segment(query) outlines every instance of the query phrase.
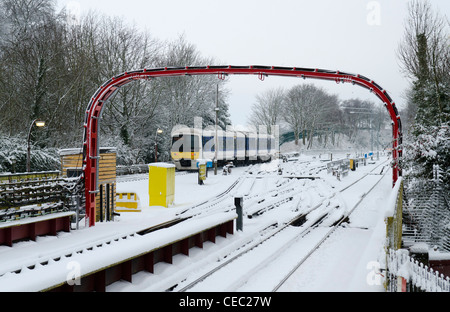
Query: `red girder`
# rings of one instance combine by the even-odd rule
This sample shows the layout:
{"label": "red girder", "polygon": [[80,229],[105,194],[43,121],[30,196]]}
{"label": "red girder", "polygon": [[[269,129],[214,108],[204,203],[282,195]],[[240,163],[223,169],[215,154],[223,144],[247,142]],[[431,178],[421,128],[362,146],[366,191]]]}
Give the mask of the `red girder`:
{"label": "red girder", "polygon": [[127,72],[112,78],[103,84],[96,92],[89,103],[85,117],[85,126],[83,157],[86,205],[86,215],[89,226],[95,225],[95,197],[97,192],[96,185],[98,162],[98,124],[97,119],[101,116],[101,112],[106,101],[118,88],[135,80],[157,77],[171,77],[189,75],[217,75],[218,79],[223,79],[228,75],[256,75],[262,80],[268,75],[317,79],[334,81],[338,83],[351,83],[366,88],[375,94],[385,105],[392,120],[393,132],[393,184],[401,173],[397,160],[402,156],[401,145],[402,136],[400,116],[394,103],[386,91],[373,81],[363,76],[336,71],[317,69],[289,67],[259,66],[206,66],[199,67],[153,68]]}

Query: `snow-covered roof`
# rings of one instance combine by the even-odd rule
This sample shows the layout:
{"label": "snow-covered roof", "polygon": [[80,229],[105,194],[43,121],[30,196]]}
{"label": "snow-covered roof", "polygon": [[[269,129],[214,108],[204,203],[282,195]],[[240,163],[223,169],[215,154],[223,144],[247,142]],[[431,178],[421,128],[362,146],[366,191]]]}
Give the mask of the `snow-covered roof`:
{"label": "snow-covered roof", "polygon": [[[83,149],[81,148],[70,148],[66,149],[63,149],[59,150],[59,154],[60,156],[73,155],[81,154],[83,151]],[[100,147],[100,153],[115,153],[117,152],[117,148],[115,147]]]}
{"label": "snow-covered roof", "polygon": [[175,168],[175,165],[173,164],[168,163],[164,163],[160,162],[162,163],[153,163],[149,164],[149,167],[153,167],[170,168]]}

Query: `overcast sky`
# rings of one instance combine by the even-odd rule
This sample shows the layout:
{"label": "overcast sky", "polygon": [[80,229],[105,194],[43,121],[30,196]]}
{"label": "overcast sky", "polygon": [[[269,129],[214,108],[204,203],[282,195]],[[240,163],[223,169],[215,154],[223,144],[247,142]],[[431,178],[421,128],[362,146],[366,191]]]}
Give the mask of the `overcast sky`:
{"label": "overcast sky", "polygon": [[[185,35],[187,41],[194,44],[203,56],[216,58],[224,65],[258,65],[320,68],[361,74],[372,79],[388,91],[396,103],[402,108],[405,102],[403,94],[409,83],[401,72],[396,52],[404,31],[404,24],[407,12],[407,0],[272,0],[130,0],[126,1],[110,0],[57,0],[59,9],[65,6],[78,9],[81,15],[93,10],[112,16],[122,17],[130,23],[147,30],[152,36],[160,40],[174,40],[181,34]],[[337,85],[333,82],[269,76],[262,82],[255,76],[230,76],[228,87],[232,93],[229,99],[231,119],[234,124],[245,124],[256,95],[270,88],[281,87],[289,88],[294,85],[310,82],[323,87],[330,93],[338,94],[341,99],[357,97],[371,100],[378,103],[376,96],[361,88],[346,84]],[[450,15],[450,0],[430,0],[431,4],[445,14]]]}

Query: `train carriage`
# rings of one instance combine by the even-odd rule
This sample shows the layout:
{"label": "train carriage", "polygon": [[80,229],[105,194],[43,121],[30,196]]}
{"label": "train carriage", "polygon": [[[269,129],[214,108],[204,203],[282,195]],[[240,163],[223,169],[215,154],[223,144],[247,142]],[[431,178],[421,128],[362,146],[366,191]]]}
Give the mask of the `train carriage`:
{"label": "train carriage", "polygon": [[171,138],[172,136],[172,142],[171,155],[177,169],[183,169],[192,170],[196,169],[196,160],[201,158],[202,152],[202,146],[200,143],[201,133],[198,129],[190,128],[179,128],[179,129],[172,131]]}
{"label": "train carriage", "polygon": [[257,133],[253,132],[247,132],[246,135],[246,149],[245,153],[246,157],[246,163],[249,163],[257,161],[257,137],[258,137]]}
{"label": "train carriage", "polygon": [[234,134],[234,157],[236,162],[241,164],[245,163],[246,155],[246,135],[244,132],[240,131],[235,131]]}
{"label": "train carriage", "polygon": [[[218,143],[217,160],[219,166],[223,165],[227,162],[232,161],[236,163],[247,164],[259,161],[269,161],[275,154],[274,136],[264,134],[259,134],[252,132],[217,130]],[[184,127],[180,127],[172,131],[172,143],[171,156],[178,170],[197,170],[197,159],[215,159],[216,155],[215,147],[215,130],[210,128],[204,129],[200,129]]]}

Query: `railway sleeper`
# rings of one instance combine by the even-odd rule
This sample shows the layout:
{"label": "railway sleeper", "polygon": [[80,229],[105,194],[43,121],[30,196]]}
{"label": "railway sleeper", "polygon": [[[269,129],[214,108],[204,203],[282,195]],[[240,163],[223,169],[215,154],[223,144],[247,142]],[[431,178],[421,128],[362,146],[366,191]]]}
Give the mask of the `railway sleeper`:
{"label": "railway sleeper", "polygon": [[306,222],[307,218],[307,214],[303,214],[301,215],[290,222],[290,225],[295,227],[299,227],[301,226]]}
{"label": "railway sleeper", "polygon": [[[256,217],[265,213],[275,208],[276,208],[285,203],[292,201],[294,197],[292,196],[290,196],[283,199],[272,204],[268,205],[249,214],[247,214],[247,216],[250,220],[251,219],[254,217]],[[259,201],[258,204],[260,203]]]}
{"label": "railway sleeper", "polygon": [[348,214],[347,216],[343,216],[334,222],[330,227],[333,227],[338,226],[344,223],[349,224],[350,222]]}

